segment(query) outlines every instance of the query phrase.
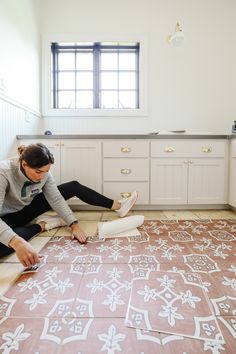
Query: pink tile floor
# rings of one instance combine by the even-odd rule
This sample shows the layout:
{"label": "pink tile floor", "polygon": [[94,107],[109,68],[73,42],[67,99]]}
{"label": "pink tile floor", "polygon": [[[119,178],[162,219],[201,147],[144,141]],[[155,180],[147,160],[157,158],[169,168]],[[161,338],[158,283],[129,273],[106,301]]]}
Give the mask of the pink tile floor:
{"label": "pink tile floor", "polygon": [[232,220],[197,220],[191,221],[157,220],[145,222],[140,229],[141,237],[110,239],[102,241],[92,237],[86,245],[81,245],[76,241],[71,241],[69,237],[53,237],[40,252],[44,255],[43,264],[35,271],[22,273],[16,281],[0,299],[0,353],[55,354],[94,354],[98,353],[113,354],[146,354],[167,353],[186,354],[197,353],[230,354],[236,353],[236,222]]}

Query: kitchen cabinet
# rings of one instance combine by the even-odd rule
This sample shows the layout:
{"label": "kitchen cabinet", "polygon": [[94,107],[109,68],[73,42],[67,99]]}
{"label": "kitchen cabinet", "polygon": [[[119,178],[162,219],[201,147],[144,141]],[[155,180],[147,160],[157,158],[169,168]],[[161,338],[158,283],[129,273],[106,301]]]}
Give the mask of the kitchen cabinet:
{"label": "kitchen cabinet", "polygon": [[157,141],[151,142],[151,204],[222,204],[226,203],[227,181],[227,141],[203,140],[193,140],[189,141],[183,140],[166,140],[161,142]]}
{"label": "kitchen cabinet", "polygon": [[103,141],[103,190],[104,194],[113,199],[119,199],[127,197],[135,190],[139,191],[139,196],[136,204],[149,204],[149,165],[150,161],[149,156],[149,141],[146,140],[132,139],[126,140],[113,141],[109,140]]}
{"label": "kitchen cabinet", "polygon": [[[44,138],[40,139],[30,139],[20,140],[19,144],[23,143],[27,145],[32,142],[43,142],[55,156],[55,163],[52,167],[52,172],[58,184],[73,180],[77,180],[81,183],[113,199],[120,199],[128,196],[135,190],[139,191],[138,205],[145,205],[152,209],[164,205],[183,205],[187,206],[194,205],[210,206],[227,204],[228,164],[228,141],[224,139],[176,139],[172,138],[158,139],[112,139],[92,138],[86,139],[66,138],[62,139]],[[236,206],[236,190],[234,181],[236,180],[236,140],[232,140],[230,174],[230,205]],[[84,204],[76,199],[72,199],[69,204]]]}

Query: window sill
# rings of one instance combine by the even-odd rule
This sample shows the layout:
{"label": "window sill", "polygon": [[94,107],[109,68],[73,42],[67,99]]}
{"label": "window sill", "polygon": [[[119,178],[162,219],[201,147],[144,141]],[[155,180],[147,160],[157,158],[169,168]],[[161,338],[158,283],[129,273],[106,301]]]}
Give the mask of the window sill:
{"label": "window sill", "polygon": [[147,116],[147,110],[143,108],[141,109],[124,109],[120,110],[116,109],[49,109],[44,111],[43,114],[44,117],[63,117],[67,116],[72,117],[128,117]]}

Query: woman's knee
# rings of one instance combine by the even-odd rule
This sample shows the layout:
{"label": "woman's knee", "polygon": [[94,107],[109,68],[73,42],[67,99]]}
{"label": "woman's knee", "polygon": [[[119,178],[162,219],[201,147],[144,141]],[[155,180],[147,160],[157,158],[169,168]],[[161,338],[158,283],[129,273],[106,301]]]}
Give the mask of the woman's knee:
{"label": "woman's knee", "polygon": [[72,181],[64,183],[64,184],[58,186],[58,188],[62,196],[67,200],[73,197],[77,197],[80,198],[82,193],[83,195],[84,193],[84,189],[85,187],[75,180],[72,180]]}
{"label": "woman's knee", "polygon": [[74,180],[69,182],[70,183],[70,187],[74,189],[72,190],[74,190],[78,189],[81,185],[78,181]]}
{"label": "woman's knee", "polygon": [[78,191],[80,187],[80,183],[78,181],[74,180],[73,181],[67,182],[62,184],[58,186],[58,188],[61,194],[66,200],[71,198],[72,197],[76,196]]}

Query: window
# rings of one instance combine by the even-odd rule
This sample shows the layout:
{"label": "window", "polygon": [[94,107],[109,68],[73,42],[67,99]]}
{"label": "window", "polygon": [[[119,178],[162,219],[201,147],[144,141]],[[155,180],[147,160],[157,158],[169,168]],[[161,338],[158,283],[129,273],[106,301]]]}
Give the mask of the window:
{"label": "window", "polygon": [[106,43],[101,42],[72,43],[64,42],[57,43],[55,42],[51,44],[51,109],[75,110],[82,109],[105,109],[128,110],[140,108],[140,93],[139,84],[140,80],[139,73],[139,55],[140,47],[139,43]]}

